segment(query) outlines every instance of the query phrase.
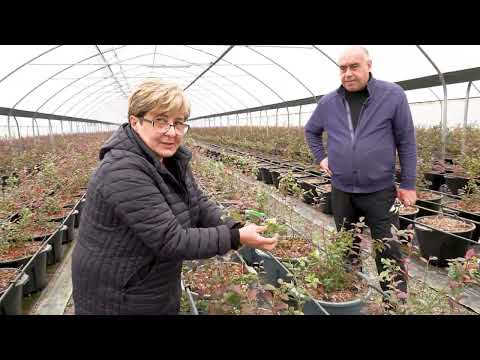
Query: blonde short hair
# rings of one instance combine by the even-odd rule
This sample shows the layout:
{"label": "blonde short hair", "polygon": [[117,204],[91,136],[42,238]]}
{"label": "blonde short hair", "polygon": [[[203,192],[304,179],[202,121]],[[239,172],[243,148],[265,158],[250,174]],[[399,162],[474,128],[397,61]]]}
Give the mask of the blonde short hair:
{"label": "blonde short hair", "polygon": [[183,112],[186,121],[190,114],[190,103],[183,91],[179,86],[174,83],[158,80],[150,80],[142,83],[136,88],[129,98],[128,103],[128,116],[134,115],[132,116],[142,117],[150,111],[158,107],[163,111],[168,112]]}

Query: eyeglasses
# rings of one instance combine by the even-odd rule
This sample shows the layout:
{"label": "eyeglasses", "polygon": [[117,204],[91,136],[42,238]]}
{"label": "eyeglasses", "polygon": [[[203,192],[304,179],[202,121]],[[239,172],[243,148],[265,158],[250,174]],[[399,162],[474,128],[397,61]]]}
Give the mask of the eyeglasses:
{"label": "eyeglasses", "polygon": [[146,121],[152,124],[152,127],[160,131],[163,135],[167,133],[170,129],[172,126],[174,129],[176,134],[181,135],[186,135],[190,128],[191,127],[187,124],[183,122],[176,122],[172,124],[169,123],[167,119],[158,119],[150,120],[143,117],[139,117],[139,119]]}

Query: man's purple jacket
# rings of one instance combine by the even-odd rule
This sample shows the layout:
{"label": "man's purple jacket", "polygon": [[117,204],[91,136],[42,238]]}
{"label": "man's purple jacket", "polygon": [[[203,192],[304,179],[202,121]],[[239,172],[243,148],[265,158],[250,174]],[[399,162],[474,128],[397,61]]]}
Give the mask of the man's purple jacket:
{"label": "man's purple jacket", "polygon": [[416,146],[415,131],[410,110],[405,93],[401,87],[395,84],[375,79],[372,76],[367,85],[369,95],[360,112],[358,126],[354,132],[349,107],[345,97],[345,90],[342,85],[336,90],[322,97],[311,117],[305,126],[305,137],[317,164],[327,156],[322,139],[322,134],[325,130],[328,135],[328,161],[329,167],[332,172],[332,185],[342,191],[352,193],[370,193],[393,187],[395,183],[395,168],[396,152],[398,151],[401,169],[401,177],[400,188],[415,190],[416,166]]}

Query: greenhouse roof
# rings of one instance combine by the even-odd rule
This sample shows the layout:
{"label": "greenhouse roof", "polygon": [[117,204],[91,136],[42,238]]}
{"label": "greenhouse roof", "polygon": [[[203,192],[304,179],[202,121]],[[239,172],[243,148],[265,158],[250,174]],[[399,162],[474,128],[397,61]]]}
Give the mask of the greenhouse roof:
{"label": "greenhouse roof", "polygon": [[[107,122],[120,123],[125,122],[128,96],[136,84],[150,78],[160,78],[176,82],[184,89],[192,104],[192,118],[232,112],[302,99],[307,103],[314,103],[318,97],[339,86],[339,73],[336,61],[346,45],[86,45],[32,45],[2,45],[1,49],[0,70],[0,107],[45,114],[53,114],[65,119],[90,119]],[[438,71],[444,74],[448,99],[465,98],[468,82],[472,80],[471,97],[480,96],[480,45],[364,45],[368,50],[373,63],[371,72],[376,78],[398,83],[404,87],[410,103],[443,100],[444,94]],[[0,115],[14,115],[13,111],[4,112]]]}

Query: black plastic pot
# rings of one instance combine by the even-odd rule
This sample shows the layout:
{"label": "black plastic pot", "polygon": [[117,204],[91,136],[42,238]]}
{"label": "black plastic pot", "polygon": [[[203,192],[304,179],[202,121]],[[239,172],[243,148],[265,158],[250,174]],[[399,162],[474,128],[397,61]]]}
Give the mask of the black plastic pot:
{"label": "black plastic pot", "polygon": [[[22,315],[22,305],[23,291],[24,285],[29,281],[29,277],[25,272],[21,277],[8,292],[3,299],[0,304],[0,315]],[[4,295],[7,289],[0,291],[0,298]]]}
{"label": "black plastic pot", "polygon": [[312,204],[319,195],[317,192],[317,186],[321,185],[326,184],[329,182],[327,179],[320,177],[308,177],[306,178],[300,179],[298,182],[299,186],[306,192],[303,197],[303,201],[308,204]]}
{"label": "black plastic pot", "polygon": [[273,170],[272,168],[270,172],[271,176],[273,185],[278,189],[279,185],[279,182],[281,178],[284,174],[288,173],[288,170],[284,168],[274,168]]}
{"label": "black plastic pot", "polygon": [[[437,194],[433,194],[437,196],[434,199],[430,200],[417,200],[416,203],[419,207],[422,207],[436,211],[440,211],[441,207],[441,203],[443,196],[444,195]],[[434,215],[437,213],[428,210],[422,209],[421,208],[419,212],[417,215],[418,217],[425,216]]]}
{"label": "black plastic pot", "polygon": [[275,286],[279,286],[278,280],[281,279],[286,282],[292,282],[292,276],[287,268],[275,257],[267,253],[257,249],[255,251],[258,256],[263,260],[263,265],[265,273],[265,281],[269,284]]}
{"label": "black plastic pot", "polygon": [[331,191],[327,192],[321,192],[318,188],[317,191],[319,194],[318,203],[320,211],[321,211],[326,214],[332,214],[331,195]]}
{"label": "black plastic pot", "polygon": [[417,211],[415,213],[409,214],[403,214],[405,215],[400,214],[399,217],[399,222],[400,230],[404,230],[407,229],[408,226],[411,225],[415,228],[415,224],[406,220],[402,219],[402,217],[407,218],[411,220],[415,220],[420,210],[419,208],[416,208]]}
{"label": "black plastic pot", "polygon": [[272,175],[271,177],[270,168],[277,166],[269,165],[263,165],[258,168],[261,175],[262,181],[267,184],[273,184]]}
{"label": "black plastic pot", "polygon": [[[458,216],[467,219],[475,221],[480,223],[480,214],[478,213],[472,213],[460,210],[459,211]],[[480,239],[480,226],[479,224],[475,224],[476,226],[475,230],[473,232],[471,239],[475,241],[479,241]]]}
{"label": "black plastic pot", "polygon": [[263,167],[270,165],[269,163],[260,163],[258,164],[257,165],[257,180],[259,181],[263,181],[263,178],[261,168],[265,168]]}
{"label": "black plastic pot", "polygon": [[[446,212],[459,217],[470,220],[480,223],[480,213],[473,213],[459,209],[453,208],[448,208],[444,207],[444,212]],[[471,239],[475,241],[479,241],[480,237],[480,225],[475,223],[476,227],[473,233]],[[444,206],[448,206],[448,204]]]}
{"label": "black plastic pot", "polygon": [[255,263],[259,263],[263,259],[255,252],[255,248],[253,248],[246,246],[242,246],[237,250],[240,255],[243,259],[247,265],[251,266]]}
{"label": "black plastic pot", "polygon": [[458,191],[468,184],[469,179],[464,177],[460,177],[455,175],[445,175],[445,183],[453,195],[458,195]]}
{"label": "black plastic pot", "polygon": [[[445,233],[425,227],[424,227],[417,223],[415,227],[415,234],[420,248],[421,256],[428,260],[431,257],[436,257],[439,261],[432,261],[431,264],[443,267],[448,265],[447,259],[451,259],[464,256],[469,247],[470,243],[461,239],[456,238],[447,233]],[[475,227],[473,223],[466,221],[473,226],[469,231],[455,232],[456,235],[471,239],[472,234]],[[428,218],[428,216],[417,218],[417,222],[425,218]]]}
{"label": "black plastic pot", "polygon": [[[64,255],[64,248],[62,244],[67,232],[68,227],[64,225],[64,226],[56,231],[53,237],[50,238],[49,243],[52,247],[52,251],[48,252],[47,259],[47,266],[49,266],[59,262],[63,259]],[[33,238],[34,241],[43,241],[51,235],[47,235]]]}
{"label": "black plastic pot", "polygon": [[335,303],[311,298],[304,304],[303,311],[304,315],[323,315],[327,314],[334,315],[365,315],[364,311],[364,307],[366,303],[364,299],[370,297],[372,289],[369,287],[367,294],[365,296],[351,301]]}
{"label": "black plastic pot", "polygon": [[[23,288],[23,295],[27,295],[34,292],[41,290],[46,286],[48,280],[47,277],[47,253],[51,251],[52,247],[50,244],[47,244],[35,257],[31,263],[26,270],[25,273],[29,276],[30,280]],[[16,259],[9,261],[0,261],[0,267],[19,268],[27,263],[33,256],[28,256],[22,258]]]}
{"label": "black plastic pot", "polygon": [[432,183],[429,187],[430,190],[439,191],[441,184],[442,186],[445,182],[444,174],[439,173],[435,172],[428,172],[424,173],[425,180],[426,180]]}

